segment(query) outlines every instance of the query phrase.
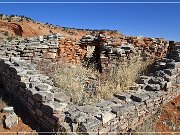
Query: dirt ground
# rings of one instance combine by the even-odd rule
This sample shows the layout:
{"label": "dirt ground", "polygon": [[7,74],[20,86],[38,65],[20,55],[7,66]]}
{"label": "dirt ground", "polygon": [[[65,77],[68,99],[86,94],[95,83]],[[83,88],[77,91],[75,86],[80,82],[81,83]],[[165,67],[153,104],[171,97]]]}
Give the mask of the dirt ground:
{"label": "dirt ground", "polygon": [[166,104],[163,108],[160,116],[158,120],[155,125],[155,131],[158,132],[168,132],[166,133],[162,133],[160,134],[167,135],[180,135],[180,94],[178,97]]}
{"label": "dirt ground", "polygon": [[[0,127],[0,135],[2,135],[7,134],[5,135],[10,134],[18,134],[16,133],[21,134],[20,132],[29,132],[29,134],[33,131],[29,125],[25,124],[21,118],[19,116],[18,120],[19,118],[19,123],[15,126],[9,129],[4,128],[4,124],[1,124]],[[6,103],[1,100],[0,105],[0,110],[2,110],[6,105],[7,107]],[[8,115],[8,113],[2,113],[1,111],[0,115],[0,119],[3,119],[5,115]]]}
{"label": "dirt ground", "polygon": [[180,94],[179,96],[163,106],[163,107],[158,109],[157,113],[153,116],[144,121],[141,125],[137,127],[135,131],[136,131],[135,135],[180,135]]}

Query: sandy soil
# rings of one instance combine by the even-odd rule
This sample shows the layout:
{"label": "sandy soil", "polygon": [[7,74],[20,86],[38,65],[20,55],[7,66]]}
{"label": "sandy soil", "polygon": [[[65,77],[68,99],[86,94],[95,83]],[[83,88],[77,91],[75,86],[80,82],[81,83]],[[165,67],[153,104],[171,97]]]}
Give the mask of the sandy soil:
{"label": "sandy soil", "polygon": [[167,134],[166,135],[176,134],[174,135],[180,135],[180,94],[179,96],[170,102],[165,105],[162,110],[162,112],[160,116],[160,117],[156,123],[155,127],[155,131],[158,132],[169,132],[167,133],[162,133],[163,135]]}

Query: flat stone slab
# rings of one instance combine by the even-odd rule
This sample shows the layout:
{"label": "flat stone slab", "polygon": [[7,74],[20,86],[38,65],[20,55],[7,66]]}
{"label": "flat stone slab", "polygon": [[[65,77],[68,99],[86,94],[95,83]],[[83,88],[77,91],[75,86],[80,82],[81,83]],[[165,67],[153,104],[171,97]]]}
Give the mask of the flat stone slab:
{"label": "flat stone slab", "polygon": [[4,113],[13,113],[14,111],[14,107],[4,107],[2,111]]}
{"label": "flat stone slab", "polygon": [[148,95],[141,93],[143,94],[134,94],[130,96],[132,97],[130,97],[133,101],[140,102],[147,100],[150,98]]}
{"label": "flat stone slab", "polygon": [[52,86],[48,84],[44,83],[40,83],[36,85],[35,88],[37,91],[50,91],[52,88]]}
{"label": "flat stone slab", "polygon": [[57,102],[69,103],[71,100],[71,98],[64,93],[62,92],[55,92],[54,95],[54,100]]}
{"label": "flat stone slab", "polygon": [[116,114],[109,112],[103,112],[102,115],[102,120],[103,124],[104,124],[113,119],[116,117]]}

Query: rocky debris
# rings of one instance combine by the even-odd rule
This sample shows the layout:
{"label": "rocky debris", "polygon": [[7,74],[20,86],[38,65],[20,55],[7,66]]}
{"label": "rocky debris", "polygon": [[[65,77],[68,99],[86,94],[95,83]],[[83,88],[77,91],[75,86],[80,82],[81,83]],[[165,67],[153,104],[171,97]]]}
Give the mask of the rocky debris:
{"label": "rocky debris", "polygon": [[6,116],[4,123],[5,123],[5,127],[8,129],[9,129],[17,125],[18,123],[18,116],[14,113],[12,114],[10,114]]}
{"label": "rocky debris", "polygon": [[7,106],[2,109],[2,113],[6,115],[3,115],[6,117],[3,117],[0,121],[0,123],[5,125],[5,128],[9,129],[17,125],[18,123],[18,116],[15,114],[14,109],[14,108],[10,106]]}

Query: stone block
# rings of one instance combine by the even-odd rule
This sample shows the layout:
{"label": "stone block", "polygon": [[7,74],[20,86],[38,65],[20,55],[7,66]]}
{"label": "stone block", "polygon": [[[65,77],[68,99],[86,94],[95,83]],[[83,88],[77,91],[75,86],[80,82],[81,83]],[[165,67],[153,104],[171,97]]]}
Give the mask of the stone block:
{"label": "stone block", "polygon": [[78,110],[84,113],[88,114],[88,113],[92,115],[98,113],[100,113],[100,108],[97,107],[92,105],[86,105],[78,107]]}
{"label": "stone block", "polygon": [[116,114],[109,112],[103,112],[102,115],[102,120],[103,124],[104,124],[113,119],[116,117]]}
{"label": "stone block", "polygon": [[161,84],[159,83],[165,80],[161,77],[151,77],[151,79],[147,82],[150,84]]}
{"label": "stone block", "polygon": [[172,87],[172,83],[170,82],[166,82],[165,87],[166,92],[167,91]]}
{"label": "stone block", "polygon": [[119,117],[123,115],[127,115],[128,114],[128,110],[124,109],[127,107],[125,106],[116,106],[112,107],[112,113],[114,113],[118,116],[116,117]]}
{"label": "stone block", "polygon": [[6,117],[4,123],[5,123],[5,127],[8,129],[9,129],[17,125],[18,123],[18,116],[14,113],[15,114],[11,114],[7,116]]}
{"label": "stone block", "polygon": [[30,76],[29,81],[29,82],[33,82],[40,83],[41,82],[38,76]]}
{"label": "stone block", "polygon": [[164,69],[164,73],[169,75],[170,76],[171,76],[177,73],[177,70],[175,69]]}
{"label": "stone block", "polygon": [[145,88],[146,91],[159,91],[161,88],[159,84],[148,84]]}
{"label": "stone block", "polygon": [[166,68],[171,69],[175,69],[175,62],[170,62],[166,63]]}
{"label": "stone block", "polygon": [[130,102],[131,101],[130,96],[131,98],[131,93],[129,92],[125,92],[118,94],[114,94],[114,98],[115,97],[121,100],[126,102]]}
{"label": "stone block", "polygon": [[90,118],[86,120],[88,121],[87,122],[81,123],[78,128],[79,128],[80,132],[84,132],[85,133],[89,132],[94,133],[91,135],[95,134],[94,135],[98,134],[98,128],[101,123],[98,119],[94,118]]}
{"label": "stone block", "polygon": [[54,101],[54,93],[52,93],[48,91],[39,91],[39,92],[33,95],[33,99],[40,102],[45,102]]}
{"label": "stone block", "polygon": [[175,62],[175,66],[176,68],[180,68],[180,62]]}
{"label": "stone block", "polygon": [[143,94],[134,94],[130,96],[132,97],[130,97],[133,101],[140,102],[147,100],[150,98],[148,95],[141,93]]}
{"label": "stone block", "polygon": [[147,84],[148,82],[151,78],[147,76],[141,76],[138,82],[140,84]]}
{"label": "stone block", "polygon": [[99,135],[108,135],[106,134],[110,131],[110,127],[108,126],[104,126],[106,127],[102,127],[99,131]]}
{"label": "stone block", "polygon": [[50,91],[52,88],[52,86],[48,84],[44,83],[38,83],[37,85],[36,83],[35,89],[38,91]]}
{"label": "stone block", "polygon": [[101,108],[107,107],[110,107],[116,104],[109,100],[104,100],[98,103],[94,105]]}
{"label": "stone block", "polygon": [[71,98],[64,93],[62,92],[55,92],[54,95],[54,101],[58,102],[62,102],[69,103],[71,100]]}
{"label": "stone block", "polygon": [[12,107],[4,107],[2,111],[4,113],[13,113],[14,112],[14,108]]}
{"label": "stone block", "polygon": [[55,113],[62,112],[64,111],[68,104],[66,103],[60,103],[52,101],[48,102],[42,103],[41,108],[42,109],[44,113],[51,114]]}

